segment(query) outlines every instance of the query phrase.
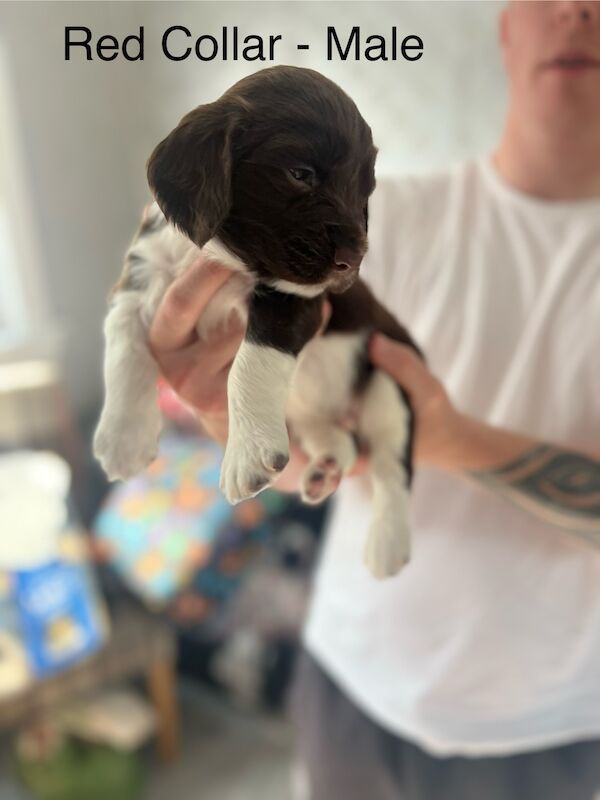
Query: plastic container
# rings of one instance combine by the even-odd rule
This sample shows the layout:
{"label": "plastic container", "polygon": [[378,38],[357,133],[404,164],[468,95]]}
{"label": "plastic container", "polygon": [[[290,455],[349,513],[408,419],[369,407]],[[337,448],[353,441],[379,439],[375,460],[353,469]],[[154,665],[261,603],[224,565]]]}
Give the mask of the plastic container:
{"label": "plastic container", "polygon": [[58,552],[58,535],[65,525],[68,516],[67,499],[71,478],[70,469],[67,463],[56,454],[48,452],[19,451],[0,456],[0,570],[32,569],[55,559]]}

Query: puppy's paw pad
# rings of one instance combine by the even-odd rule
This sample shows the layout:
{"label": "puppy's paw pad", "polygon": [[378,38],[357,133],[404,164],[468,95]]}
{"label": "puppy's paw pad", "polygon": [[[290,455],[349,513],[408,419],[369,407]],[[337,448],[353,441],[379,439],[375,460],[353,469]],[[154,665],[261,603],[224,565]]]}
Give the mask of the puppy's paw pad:
{"label": "puppy's paw pad", "polygon": [[272,472],[279,473],[286,467],[289,461],[289,454],[286,452],[280,452],[273,451],[266,453],[263,459],[263,463],[266,469]]}
{"label": "puppy's paw pad", "polygon": [[254,496],[269,486],[286,466],[289,460],[289,453],[281,447],[271,448],[262,448],[258,446],[253,446],[252,442],[247,441],[242,444],[234,442],[228,442],[221,469],[220,487],[228,502],[235,504],[243,500]]}
{"label": "puppy's paw pad", "polygon": [[342,477],[342,470],[338,462],[335,457],[327,455],[312,462],[307,468],[304,474],[301,490],[302,500],[308,504],[317,504],[321,502],[331,495],[338,487]]}
{"label": "puppy's paw pad", "polygon": [[269,485],[269,479],[264,475],[256,475],[248,480],[248,490],[251,494],[251,496],[259,493]]}

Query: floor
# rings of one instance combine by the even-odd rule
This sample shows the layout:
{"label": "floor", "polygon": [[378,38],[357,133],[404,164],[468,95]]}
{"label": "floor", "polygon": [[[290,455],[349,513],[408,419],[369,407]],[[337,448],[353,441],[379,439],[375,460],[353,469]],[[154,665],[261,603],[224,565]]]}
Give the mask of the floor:
{"label": "floor", "polygon": [[[144,755],[148,766],[146,785],[141,800],[283,800],[291,800],[291,777],[293,769],[293,737],[289,723],[282,719],[262,716],[234,709],[219,697],[195,684],[181,680],[180,685],[180,699],[183,718],[182,754],[178,762],[171,767],[163,767],[156,762],[152,748]],[[30,795],[18,787],[11,766],[9,739],[0,739],[0,800],[30,800]]]}

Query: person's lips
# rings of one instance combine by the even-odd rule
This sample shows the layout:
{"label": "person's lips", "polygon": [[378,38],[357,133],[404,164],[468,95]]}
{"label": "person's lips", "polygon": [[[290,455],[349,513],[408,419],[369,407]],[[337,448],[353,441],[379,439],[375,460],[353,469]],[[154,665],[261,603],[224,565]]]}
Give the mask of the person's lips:
{"label": "person's lips", "polygon": [[543,63],[542,66],[544,70],[557,71],[568,73],[577,73],[592,70],[596,70],[600,69],[600,59],[582,52],[567,52]]}

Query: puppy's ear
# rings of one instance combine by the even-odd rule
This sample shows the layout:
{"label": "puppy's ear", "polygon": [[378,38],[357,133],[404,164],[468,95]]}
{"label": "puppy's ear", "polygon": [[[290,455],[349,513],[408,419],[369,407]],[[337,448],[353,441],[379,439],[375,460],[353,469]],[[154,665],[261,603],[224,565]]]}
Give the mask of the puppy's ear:
{"label": "puppy's ear", "polygon": [[155,148],[148,162],[147,171],[148,182],[159,206],[168,220],[175,225],[197,245],[201,247],[214,235],[227,214],[231,205],[232,133],[235,123],[234,112],[217,102],[199,107],[185,116],[174,130]]}

